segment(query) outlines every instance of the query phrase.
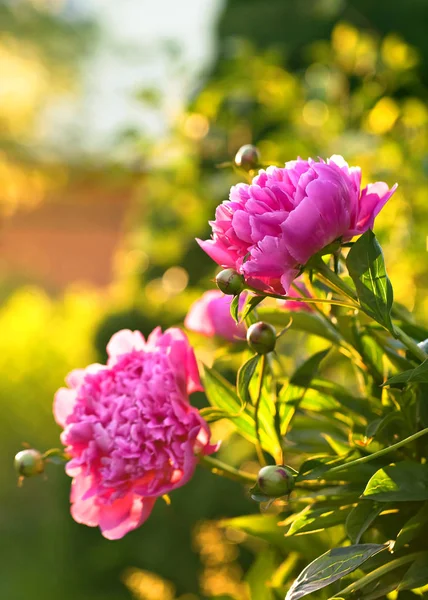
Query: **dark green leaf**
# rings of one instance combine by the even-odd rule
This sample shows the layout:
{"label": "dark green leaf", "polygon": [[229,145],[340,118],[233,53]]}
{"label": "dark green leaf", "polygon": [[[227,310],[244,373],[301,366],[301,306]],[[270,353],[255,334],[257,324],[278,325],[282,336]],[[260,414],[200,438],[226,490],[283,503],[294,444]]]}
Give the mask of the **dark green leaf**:
{"label": "dark green leaf", "polygon": [[238,394],[244,406],[251,401],[251,397],[249,389],[249,385],[258,365],[260,357],[259,355],[255,355],[242,365],[238,372],[237,377],[237,388]]}
{"label": "dark green leaf", "polygon": [[428,383],[428,358],[424,362],[414,369],[410,369],[403,372],[390,378],[386,381],[384,385],[406,384],[409,383]]}
{"label": "dark green leaf", "polygon": [[405,574],[398,587],[398,591],[418,588],[428,584],[428,552],[418,557]]}
{"label": "dark green leaf", "polygon": [[413,517],[408,520],[398,534],[394,547],[394,551],[397,551],[401,549],[410,542],[422,532],[424,527],[428,522],[428,503],[425,503],[422,507]]}
{"label": "dark green leaf", "polygon": [[312,334],[328,340],[336,344],[340,341],[340,337],[334,328],[317,315],[304,311],[294,311],[290,312],[280,308],[263,307],[258,310],[259,317],[274,325],[285,327],[289,324],[290,318],[294,319],[290,328]]}
{"label": "dark green leaf", "polygon": [[355,242],[346,259],[347,268],[356,288],[358,297],[363,309],[377,321],[392,332],[393,328],[391,317],[391,312],[393,301],[393,290],[386,271],[382,250],[372,230],[368,230]]}
{"label": "dark green leaf", "polygon": [[264,300],[264,296],[254,296],[248,295],[246,299],[243,307],[241,313],[241,321],[245,321],[245,320],[258,305],[259,304]]}
{"label": "dark green leaf", "polygon": [[331,506],[333,507],[315,508],[309,507],[303,510],[293,521],[286,535],[288,536],[310,532],[314,532],[336,526],[344,523],[352,508],[351,506]]}
{"label": "dark green leaf", "polygon": [[302,597],[323,588],[340,579],[355,570],[367,560],[381,551],[386,549],[386,545],[370,544],[362,544],[339,548],[332,549],[316,559],[303,570],[293,584],[288,592],[285,600],[297,600]]}
{"label": "dark green leaf", "polygon": [[369,481],[364,491],[363,496],[374,500],[386,502],[391,501],[419,501],[428,500],[428,465],[407,461],[396,464],[392,464],[377,471]]}
{"label": "dark green leaf", "polygon": [[240,297],[241,296],[237,295],[233,297],[233,298],[230,305],[230,313],[232,317],[236,323],[239,323],[239,299]]}
{"label": "dark green leaf", "polygon": [[366,438],[373,438],[392,423],[392,422],[397,421],[397,422],[401,421],[403,423],[404,419],[402,413],[396,411],[388,413],[385,417],[377,419],[373,421],[367,426],[366,433]]}
{"label": "dark green leaf", "polygon": [[348,516],[346,523],[346,531],[348,536],[353,544],[358,544],[364,532],[369,528],[381,511],[385,509],[385,504],[367,500],[361,500],[353,509]]}
{"label": "dark green leaf", "polygon": [[313,355],[301,365],[297,369],[292,376],[289,383],[296,386],[300,386],[304,388],[309,387],[311,381],[318,371],[322,360],[326,357],[330,350],[330,347]]}

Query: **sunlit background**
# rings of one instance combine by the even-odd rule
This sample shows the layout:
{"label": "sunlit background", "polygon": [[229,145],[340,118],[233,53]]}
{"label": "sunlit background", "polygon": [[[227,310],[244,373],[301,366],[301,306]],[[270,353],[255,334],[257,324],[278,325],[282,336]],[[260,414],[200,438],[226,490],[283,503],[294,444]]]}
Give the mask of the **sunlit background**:
{"label": "sunlit background", "polygon": [[[220,517],[258,511],[239,486],[200,472],[184,490],[175,491],[170,507],[160,501],[145,527],[114,543],[103,539],[98,531],[74,524],[68,512],[69,480],[59,468],[50,467],[46,479],[31,480],[19,489],[11,466],[14,453],[25,443],[43,450],[58,445],[59,430],[51,415],[52,396],[69,370],[105,358],[105,345],[112,333],[126,326],[148,333],[156,325],[181,324],[189,304],[210,286],[215,267],[193,240],[208,235],[207,221],[239,175],[221,164],[230,161],[241,144],[257,143],[264,162],[340,154],[363,168],[365,182],[382,180],[400,187],[376,223],[397,299],[428,325],[427,239],[428,233],[428,35],[428,4],[415,0],[202,0],[0,0],[0,218],[0,371],[1,425],[0,598],[7,600],[162,600],[247,599],[257,576],[247,568],[261,547],[248,535],[217,527]],[[223,458],[236,463],[252,460],[251,448],[220,421],[214,428],[216,438],[230,437]],[[218,349],[215,342],[205,343],[193,335],[200,359],[210,362]]]}

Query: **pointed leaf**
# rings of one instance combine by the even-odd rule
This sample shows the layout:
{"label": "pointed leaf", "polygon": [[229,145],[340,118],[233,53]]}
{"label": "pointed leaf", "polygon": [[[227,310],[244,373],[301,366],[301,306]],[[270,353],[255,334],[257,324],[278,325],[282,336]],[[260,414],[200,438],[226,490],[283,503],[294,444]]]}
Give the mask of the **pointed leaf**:
{"label": "pointed leaf", "polygon": [[359,300],[364,310],[378,322],[392,332],[393,328],[391,317],[391,312],[393,301],[393,289],[387,274],[382,250],[372,230],[367,230],[355,243],[348,254],[346,262],[349,273],[354,282]]}
{"label": "pointed leaf", "polygon": [[415,383],[428,383],[428,358],[416,368],[407,370],[403,372],[388,379],[384,384],[385,386],[390,385],[400,384]]}
{"label": "pointed leaf", "polygon": [[363,534],[370,526],[381,512],[385,509],[385,504],[371,501],[369,500],[361,500],[353,509],[348,516],[346,523],[346,531],[348,536],[353,544],[358,544]]}
{"label": "pointed leaf", "polygon": [[259,355],[255,355],[242,365],[238,372],[237,377],[237,388],[238,394],[244,406],[248,403],[251,403],[251,396],[249,390],[249,386],[258,365],[260,357]]}
{"label": "pointed leaf", "polygon": [[303,510],[292,523],[286,535],[289,536],[293,535],[319,531],[331,527],[339,525],[344,523],[352,508],[351,506],[342,506],[340,507],[334,506],[319,508],[313,508],[309,507]]}
{"label": "pointed leaf", "polygon": [[239,301],[240,297],[239,294],[234,296],[231,302],[230,307],[230,313],[232,317],[236,323],[239,323]]}
{"label": "pointed leaf", "polygon": [[376,544],[362,544],[339,548],[332,549],[316,559],[303,570],[293,584],[288,592],[285,600],[297,600],[302,597],[323,588],[340,579],[355,570],[371,557],[386,549],[387,546]]}
{"label": "pointed leaf", "polygon": [[311,381],[318,371],[322,360],[326,357],[330,350],[330,347],[324,350],[317,353],[312,356],[296,369],[295,373],[292,376],[289,383],[296,386],[300,386],[304,388],[309,387]]}
{"label": "pointed leaf", "polygon": [[259,304],[264,300],[264,296],[254,296],[248,295],[246,299],[243,307],[241,313],[241,321],[245,321],[245,320],[258,305]]}
{"label": "pointed leaf", "polygon": [[377,471],[369,481],[364,491],[363,496],[374,500],[386,502],[391,501],[421,501],[428,500],[428,464],[423,464],[407,461],[396,464],[392,464]]}
{"label": "pointed leaf", "polygon": [[401,549],[419,535],[420,535],[424,527],[428,522],[428,501],[422,507],[415,515],[406,522],[398,534],[394,546],[394,551],[397,551]]}
{"label": "pointed leaf", "polygon": [[242,405],[234,389],[227,380],[226,380],[215,370],[204,366],[203,381],[206,395],[211,405],[215,408],[223,411],[226,418],[231,418],[233,423],[240,433],[241,433],[251,441],[256,442],[254,423],[254,419],[249,415],[241,410]]}
{"label": "pointed leaf", "polygon": [[405,574],[398,587],[398,591],[419,588],[428,585],[428,551],[417,558]]}

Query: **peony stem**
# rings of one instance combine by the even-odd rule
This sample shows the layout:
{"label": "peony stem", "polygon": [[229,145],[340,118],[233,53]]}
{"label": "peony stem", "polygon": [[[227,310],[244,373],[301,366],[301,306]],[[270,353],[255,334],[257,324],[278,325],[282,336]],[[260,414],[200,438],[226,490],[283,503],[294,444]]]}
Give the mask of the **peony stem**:
{"label": "peony stem", "polygon": [[[318,275],[320,279],[334,289],[344,294],[348,298],[355,302],[357,299],[356,293],[335,273],[321,260],[317,266]],[[400,340],[405,347],[418,359],[423,362],[428,359],[428,355],[419,347],[415,341],[411,338],[398,326],[394,325],[392,333],[396,339]],[[358,308],[370,316],[360,304]]]}
{"label": "peony stem", "polygon": [[199,463],[213,473],[217,475],[243,483],[255,483],[257,479],[257,475],[237,469],[217,459],[210,456],[200,456],[199,458]]}
{"label": "peony stem", "polygon": [[261,291],[256,288],[246,285],[246,289],[254,293],[259,296],[269,297],[285,301],[302,302],[310,304],[325,304],[341,306],[354,309],[358,309],[359,305],[355,303],[354,304],[350,304],[340,300],[332,299],[311,298],[307,298],[302,296],[298,297],[277,294]]}
{"label": "peony stem", "polygon": [[346,463],[339,465],[328,470],[329,474],[340,471],[346,468],[366,463],[383,456],[408,444],[422,436],[428,434],[428,427],[402,440],[375,453],[374,453]]}
{"label": "peony stem", "polygon": [[255,429],[257,441],[256,450],[259,462],[262,466],[266,466],[266,461],[263,454],[260,437],[260,430],[259,415],[260,403],[262,394],[263,384],[266,367],[266,355],[262,355],[261,359],[261,363],[260,374],[257,391],[257,394],[255,402]]}

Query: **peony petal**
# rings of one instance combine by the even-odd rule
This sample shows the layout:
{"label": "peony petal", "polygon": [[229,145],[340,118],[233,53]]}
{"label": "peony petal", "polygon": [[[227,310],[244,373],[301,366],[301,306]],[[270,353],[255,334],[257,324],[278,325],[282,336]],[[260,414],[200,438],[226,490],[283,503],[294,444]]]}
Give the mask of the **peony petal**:
{"label": "peony petal", "polygon": [[347,232],[347,236],[350,237],[363,233],[369,229],[373,229],[375,218],[389,199],[394,193],[398,186],[396,183],[390,190],[385,182],[377,182],[372,184],[368,184],[362,191],[359,206],[359,211],[357,217],[357,224]]}
{"label": "peony petal", "polygon": [[124,498],[116,500],[110,505],[105,505],[100,508],[99,524],[103,536],[110,540],[114,540],[119,539],[131,531],[139,527],[149,517],[157,498],[143,498],[130,494]]}
{"label": "peony petal", "polygon": [[76,402],[77,395],[76,391],[66,388],[60,388],[56,393],[54,399],[53,411],[54,417],[56,421],[60,426],[65,427],[67,419],[72,413],[74,409]]}
{"label": "peony petal", "polygon": [[131,352],[134,350],[142,350],[145,346],[145,339],[139,331],[121,330],[114,334],[111,338],[107,346],[107,352],[109,356],[108,365],[115,364],[117,357]]}
{"label": "peony petal", "polygon": [[194,352],[185,333],[181,330],[177,328],[170,328],[163,334],[162,345],[169,347],[169,356],[172,363],[178,376],[181,372],[184,382],[184,389],[189,394],[198,391],[203,391],[203,387],[200,380],[197,364]]}
{"label": "peony petal", "polygon": [[235,267],[236,253],[231,253],[220,241],[214,240],[210,240],[204,241],[199,239],[195,239],[199,245],[206,253],[213,260],[218,264],[224,267]]}
{"label": "peony petal", "polygon": [[184,321],[185,327],[189,330],[194,331],[208,337],[213,337],[216,332],[208,311],[209,303],[216,299],[224,295],[218,290],[210,290],[204,294],[192,304],[188,312]]}

